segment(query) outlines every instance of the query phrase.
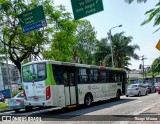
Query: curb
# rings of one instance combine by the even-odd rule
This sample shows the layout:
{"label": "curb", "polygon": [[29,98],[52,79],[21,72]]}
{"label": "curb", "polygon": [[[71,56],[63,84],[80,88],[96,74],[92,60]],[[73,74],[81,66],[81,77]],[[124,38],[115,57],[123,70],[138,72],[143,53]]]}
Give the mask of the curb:
{"label": "curb", "polygon": [[6,110],[0,110],[0,113],[12,111],[13,110],[8,109]]}

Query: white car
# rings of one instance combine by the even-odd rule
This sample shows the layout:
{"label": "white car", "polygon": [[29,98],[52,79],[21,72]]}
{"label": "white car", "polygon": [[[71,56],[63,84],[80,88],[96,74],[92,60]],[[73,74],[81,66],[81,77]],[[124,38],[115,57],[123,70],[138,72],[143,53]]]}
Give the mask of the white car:
{"label": "white car", "polygon": [[135,96],[135,95],[139,96],[143,95],[147,95],[148,94],[148,90],[146,86],[142,84],[132,84],[128,86],[127,89],[126,97],[133,95]]}

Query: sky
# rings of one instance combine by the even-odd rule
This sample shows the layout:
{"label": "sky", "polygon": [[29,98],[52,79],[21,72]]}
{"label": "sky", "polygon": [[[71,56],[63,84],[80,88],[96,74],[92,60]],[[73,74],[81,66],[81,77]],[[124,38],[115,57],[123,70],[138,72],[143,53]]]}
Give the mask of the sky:
{"label": "sky", "polygon": [[[146,18],[145,12],[155,7],[156,3],[160,0],[149,0],[145,3],[138,4],[136,1],[131,4],[129,4],[125,3],[125,0],[102,0],[103,4],[104,10],[98,13],[82,18],[83,19],[89,20],[97,33],[97,39],[99,39],[107,37],[107,32],[113,27],[118,25],[122,25],[122,27],[118,27],[113,29],[112,31],[112,35],[119,33],[123,31],[125,32],[124,36],[132,36],[133,38],[131,45],[135,44],[139,45],[140,49],[135,51],[140,57],[140,59],[143,54],[145,58],[146,58],[144,62],[145,67],[146,66],[150,66],[154,60],[155,59],[159,57],[160,57],[160,51],[157,49],[155,47],[159,40],[159,33],[160,31],[156,33],[152,33],[159,27],[153,27],[153,21],[143,26],[140,25]],[[71,3],[71,0],[55,0],[55,5],[59,5],[61,4],[65,6],[67,11],[73,14]],[[131,59],[130,64],[131,62],[131,66],[128,67],[131,69],[139,69],[139,65],[142,64],[142,60],[137,60]]]}

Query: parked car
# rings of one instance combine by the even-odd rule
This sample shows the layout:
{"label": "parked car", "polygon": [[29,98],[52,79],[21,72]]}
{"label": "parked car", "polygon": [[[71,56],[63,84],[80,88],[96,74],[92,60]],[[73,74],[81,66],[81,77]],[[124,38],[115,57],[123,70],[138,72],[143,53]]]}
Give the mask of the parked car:
{"label": "parked car", "polygon": [[126,97],[130,96],[131,95],[136,95],[140,96],[143,95],[147,95],[148,94],[148,90],[146,86],[142,84],[132,84],[127,87],[127,92]]}
{"label": "parked car", "polygon": [[156,87],[152,84],[149,83],[144,85],[147,87],[148,91],[148,93],[152,93],[156,92]]}
{"label": "parked car", "polygon": [[158,94],[160,94],[160,85],[158,88]]}
{"label": "parked car", "polygon": [[4,102],[5,101],[5,97],[1,92],[0,94],[0,102]]}
{"label": "parked car", "polygon": [[25,105],[25,101],[23,92],[18,93],[14,98],[12,98],[8,101],[8,105],[9,109],[11,109],[15,111],[15,112],[19,112],[20,109],[26,109],[24,110],[29,111],[33,108],[31,106],[27,106]]}
{"label": "parked car", "polygon": [[160,83],[155,83],[154,87],[155,85],[156,88],[156,90],[157,92],[160,85]]}

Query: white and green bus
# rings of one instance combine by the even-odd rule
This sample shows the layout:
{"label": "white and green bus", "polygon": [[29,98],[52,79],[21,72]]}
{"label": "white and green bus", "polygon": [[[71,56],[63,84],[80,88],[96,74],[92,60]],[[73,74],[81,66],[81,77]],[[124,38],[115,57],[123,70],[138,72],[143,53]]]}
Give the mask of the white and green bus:
{"label": "white and green bus", "polygon": [[26,106],[50,106],[67,107],[71,107],[76,106],[81,104],[85,104],[86,106],[90,106],[92,102],[100,101],[109,99],[114,98],[120,99],[121,95],[125,94],[126,84],[127,79],[126,78],[126,74],[125,70],[118,68],[111,68],[103,66],[97,66],[74,63],[45,60],[41,60],[43,61],[38,61],[30,62],[26,64],[22,65],[22,79],[24,94],[26,101]]}

